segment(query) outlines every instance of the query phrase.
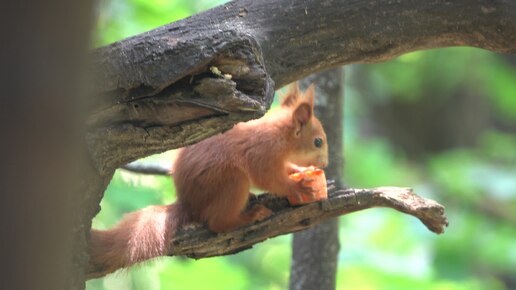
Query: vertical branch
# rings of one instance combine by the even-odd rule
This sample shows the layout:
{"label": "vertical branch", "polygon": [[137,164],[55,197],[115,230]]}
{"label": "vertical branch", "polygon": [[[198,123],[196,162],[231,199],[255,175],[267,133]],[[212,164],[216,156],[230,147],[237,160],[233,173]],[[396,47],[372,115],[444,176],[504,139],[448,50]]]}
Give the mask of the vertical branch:
{"label": "vertical branch", "polygon": [[[289,289],[336,289],[336,279],[337,257],[340,246],[338,238],[338,219],[333,219],[305,231],[294,234],[290,282]],[[338,187],[341,187],[341,181],[343,161],[343,68],[337,68],[308,77],[302,81],[302,86],[308,86],[311,82],[316,84],[316,114],[323,124],[326,131],[331,159],[329,166],[325,171],[328,178],[336,181]]]}

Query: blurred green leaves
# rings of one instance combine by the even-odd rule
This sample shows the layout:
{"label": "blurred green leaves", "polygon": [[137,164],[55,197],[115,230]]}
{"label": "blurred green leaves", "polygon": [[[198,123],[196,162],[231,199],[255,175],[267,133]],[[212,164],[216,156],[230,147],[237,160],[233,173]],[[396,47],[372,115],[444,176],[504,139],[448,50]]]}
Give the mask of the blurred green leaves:
{"label": "blurred green leaves", "polygon": [[[513,88],[516,83],[515,64],[501,56],[477,49],[465,48],[452,48],[410,53],[387,63],[348,68],[346,123],[346,181],[352,187],[391,185],[412,186],[419,193],[437,200],[446,206],[451,225],[443,236],[430,236],[418,222],[412,223],[397,214],[368,211],[343,218],[345,231],[342,235],[343,251],[340,269],[349,269],[339,276],[339,286],[345,289],[512,289],[516,266],[516,127],[512,114],[516,112],[516,95]],[[405,157],[403,146],[414,142],[401,143],[382,134],[382,123],[376,123],[368,104],[377,106],[377,110],[388,107],[393,101],[414,104],[413,111],[425,108],[417,103],[437,103],[443,108],[454,111],[452,99],[467,94],[481,94],[489,106],[476,113],[477,106],[468,107],[470,114],[488,114],[492,127],[472,127],[477,137],[472,146],[466,147],[455,146],[439,152],[427,153],[415,159]],[[450,126],[460,138],[461,128],[471,124],[446,124],[437,113],[432,121],[437,126]],[[405,112],[390,109],[390,118]],[[398,130],[403,130],[405,125],[398,123]],[[409,105],[401,107],[405,110],[410,109]],[[392,260],[387,253],[395,255]],[[453,141],[443,140],[451,145]]]}
{"label": "blurred green leaves", "polygon": [[125,213],[133,211],[149,205],[162,204],[166,201],[171,202],[172,200],[171,196],[174,194],[171,178],[163,177],[139,176],[120,170],[115,173],[106,194],[110,198],[104,198],[101,204],[102,211],[97,216],[92,225],[96,228],[108,228],[113,226],[120,218]]}
{"label": "blurred green leaves", "polygon": [[486,95],[494,107],[503,117],[513,121],[516,121],[516,67],[509,64],[498,56],[483,50],[461,47],[463,48],[453,48],[414,52],[403,55],[392,61],[379,64],[375,64],[375,69],[371,71],[370,79],[376,84],[370,89],[376,100],[382,100],[387,95],[396,96],[408,102],[418,99],[430,93],[435,101],[447,96],[455,91],[465,87],[473,88]]}
{"label": "blurred green leaves", "polygon": [[207,286],[210,289],[226,289],[230,284],[232,289],[249,289],[249,281],[248,277],[249,273],[244,269],[237,265],[233,265],[219,258],[212,258],[196,261],[168,262],[166,267],[163,268],[159,275],[160,281],[162,282],[161,289],[206,289]]}
{"label": "blurred green leaves", "polygon": [[350,148],[349,150],[353,150],[352,154],[346,154],[350,151],[345,151],[346,166],[345,169],[345,176],[348,183],[356,187],[398,186],[405,186],[412,183],[417,176],[417,171],[412,168],[407,164],[402,152],[396,151],[386,140],[377,138],[373,138],[365,140],[358,140],[346,139],[346,144],[345,148]]}

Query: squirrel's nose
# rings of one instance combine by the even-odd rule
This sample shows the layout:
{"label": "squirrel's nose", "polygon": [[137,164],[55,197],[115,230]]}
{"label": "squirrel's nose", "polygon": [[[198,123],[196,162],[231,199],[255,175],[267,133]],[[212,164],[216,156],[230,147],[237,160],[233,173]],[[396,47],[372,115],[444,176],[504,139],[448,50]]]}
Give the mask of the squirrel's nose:
{"label": "squirrel's nose", "polygon": [[322,169],[327,167],[328,163],[328,161],[323,161],[319,163],[318,166],[318,167]]}

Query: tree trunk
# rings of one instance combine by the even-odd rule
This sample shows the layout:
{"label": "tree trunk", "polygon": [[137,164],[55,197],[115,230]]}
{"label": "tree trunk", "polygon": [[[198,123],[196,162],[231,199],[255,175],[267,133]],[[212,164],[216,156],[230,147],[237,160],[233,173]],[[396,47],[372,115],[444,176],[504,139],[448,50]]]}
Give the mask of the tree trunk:
{"label": "tree trunk", "polygon": [[[305,231],[295,233],[293,239],[293,250],[289,290],[306,289],[336,289],[336,276],[338,253],[340,248],[338,230],[338,219],[332,219]],[[316,114],[324,125],[327,137],[331,159],[329,166],[325,171],[328,179],[335,180],[337,187],[341,188],[342,169],[344,164],[343,159],[343,107],[344,103],[343,86],[343,68],[337,68],[303,79],[302,84],[307,86],[311,83],[316,84]]]}
{"label": "tree trunk", "polygon": [[[79,104],[85,98],[80,79],[83,72],[91,27],[93,1],[78,1],[50,0],[46,1],[3,1],[0,8],[0,26],[2,30],[2,52],[0,56],[1,101],[0,110],[0,133],[2,137],[0,144],[1,173],[0,178],[2,200],[0,204],[0,250],[1,262],[0,283],[2,289],[39,290],[82,289],[84,284],[83,268],[86,260],[78,262],[72,258],[72,252],[84,257],[85,234],[89,228],[90,221],[78,224],[80,214],[75,209],[86,207],[82,193],[76,189],[82,180],[74,173],[84,164],[80,156],[80,148],[86,147],[80,142],[84,137],[81,127],[83,122]],[[77,240],[82,242],[83,247],[74,248]],[[97,197],[104,188],[97,188]],[[91,211],[86,217],[91,218]]]}

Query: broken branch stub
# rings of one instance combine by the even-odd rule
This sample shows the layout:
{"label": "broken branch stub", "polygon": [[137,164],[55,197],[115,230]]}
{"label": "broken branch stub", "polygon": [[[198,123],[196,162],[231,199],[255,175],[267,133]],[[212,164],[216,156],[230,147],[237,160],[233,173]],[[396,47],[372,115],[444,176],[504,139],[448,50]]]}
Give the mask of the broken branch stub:
{"label": "broken branch stub", "polygon": [[183,32],[178,27],[174,32],[161,27],[152,33],[130,38],[96,50],[94,54],[94,71],[92,75],[96,77],[93,98],[89,104],[88,130],[87,139],[93,159],[100,172],[106,172],[135,159],[166,150],[185,146],[226,130],[238,122],[260,117],[269,109],[274,93],[274,83],[265,70],[259,45],[251,37],[230,31],[219,32],[211,35],[198,35],[193,32]]}

